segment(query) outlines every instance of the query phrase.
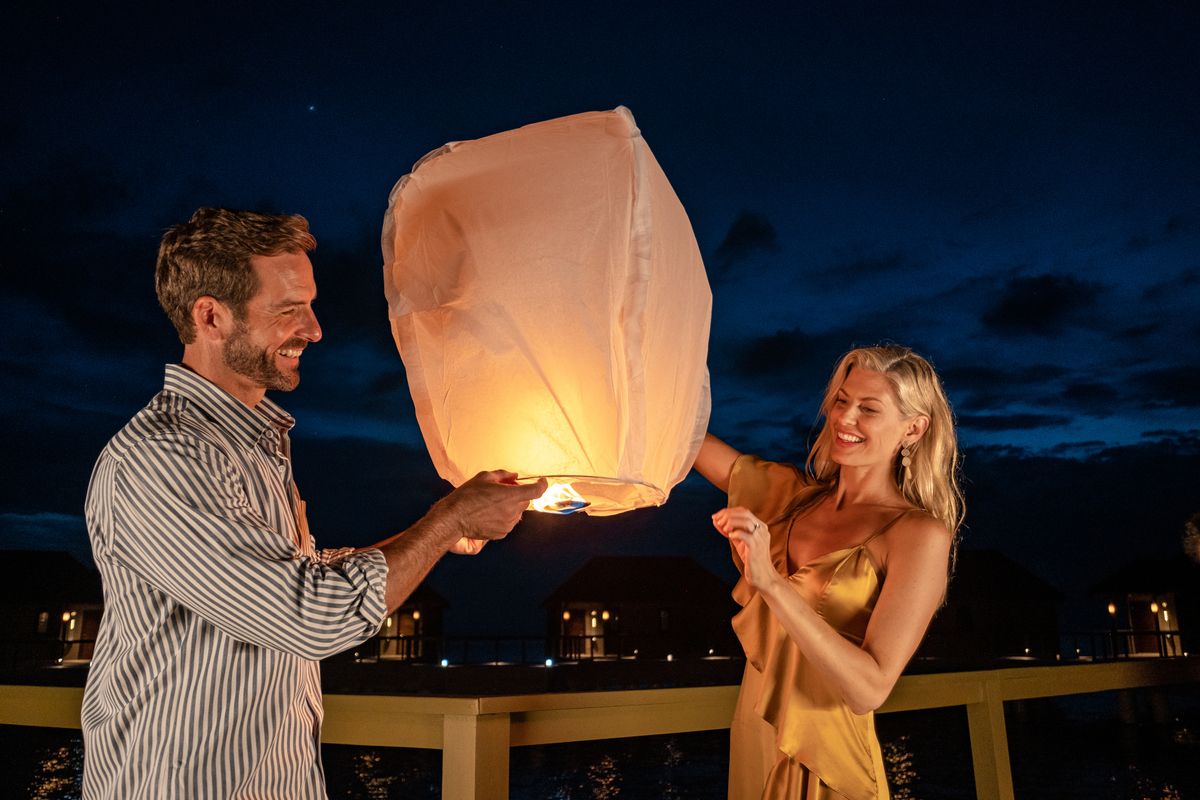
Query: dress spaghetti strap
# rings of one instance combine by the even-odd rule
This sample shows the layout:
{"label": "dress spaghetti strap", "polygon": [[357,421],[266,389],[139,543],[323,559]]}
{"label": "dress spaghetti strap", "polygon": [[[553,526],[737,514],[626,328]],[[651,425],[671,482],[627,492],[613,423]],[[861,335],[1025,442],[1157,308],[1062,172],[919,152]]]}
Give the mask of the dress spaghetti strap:
{"label": "dress spaghetti strap", "polygon": [[865,547],[867,544],[885,533],[910,512],[919,510],[915,508],[910,508],[902,512],[888,522],[876,532],[856,546],[859,548]]}

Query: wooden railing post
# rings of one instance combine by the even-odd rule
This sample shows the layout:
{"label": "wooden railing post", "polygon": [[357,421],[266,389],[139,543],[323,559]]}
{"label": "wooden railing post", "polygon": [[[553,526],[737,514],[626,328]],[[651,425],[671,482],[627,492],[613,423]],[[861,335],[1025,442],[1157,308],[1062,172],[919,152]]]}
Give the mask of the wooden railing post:
{"label": "wooden railing post", "polygon": [[993,680],[984,683],[984,700],[967,704],[970,741],[972,753],[977,800],[1014,800],[1014,796],[1003,702],[998,686]]}
{"label": "wooden railing post", "polygon": [[472,715],[445,715],[443,721],[442,800],[507,800],[509,787],[510,719],[508,713]]}

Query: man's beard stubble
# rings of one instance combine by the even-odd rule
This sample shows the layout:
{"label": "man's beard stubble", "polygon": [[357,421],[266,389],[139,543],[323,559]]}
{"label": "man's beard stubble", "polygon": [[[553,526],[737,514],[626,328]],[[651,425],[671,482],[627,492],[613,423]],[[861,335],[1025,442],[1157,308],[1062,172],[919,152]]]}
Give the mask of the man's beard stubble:
{"label": "man's beard stubble", "polygon": [[[256,348],[250,341],[247,328],[242,324],[238,324],[236,331],[223,345],[222,354],[224,364],[233,371],[258,383],[268,390],[292,391],[300,383],[298,370],[290,374],[282,372],[274,363],[272,354],[264,350]],[[304,347],[305,342],[298,340],[285,343],[284,347]]]}

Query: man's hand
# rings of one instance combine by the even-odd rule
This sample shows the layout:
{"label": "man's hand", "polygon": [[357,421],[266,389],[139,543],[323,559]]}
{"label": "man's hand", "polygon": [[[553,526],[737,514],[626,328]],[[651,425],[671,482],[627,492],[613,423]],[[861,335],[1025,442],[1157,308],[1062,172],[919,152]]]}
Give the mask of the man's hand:
{"label": "man's hand", "polygon": [[484,539],[477,539],[466,537],[460,537],[450,548],[448,552],[458,555],[476,555],[481,551],[488,540]]}
{"label": "man's hand", "polygon": [[[516,485],[517,474],[502,470],[494,470],[478,474],[441,500],[431,512],[440,516],[459,533],[460,539],[450,548],[455,552],[475,554],[483,547],[483,540],[503,539],[515,526],[530,502],[543,494],[548,486],[544,477],[534,484]],[[479,542],[478,547],[471,543],[472,539]]]}

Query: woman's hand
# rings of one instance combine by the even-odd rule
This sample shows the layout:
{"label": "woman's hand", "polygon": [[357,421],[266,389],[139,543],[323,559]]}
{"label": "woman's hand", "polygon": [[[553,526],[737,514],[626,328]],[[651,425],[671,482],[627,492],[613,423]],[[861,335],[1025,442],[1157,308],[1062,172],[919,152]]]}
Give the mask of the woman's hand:
{"label": "woman's hand", "polygon": [[745,578],[751,586],[762,592],[783,580],[771,560],[770,545],[770,536],[767,525],[743,506],[719,510],[713,517],[713,523],[717,530],[732,542],[743,564]]}

